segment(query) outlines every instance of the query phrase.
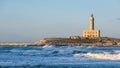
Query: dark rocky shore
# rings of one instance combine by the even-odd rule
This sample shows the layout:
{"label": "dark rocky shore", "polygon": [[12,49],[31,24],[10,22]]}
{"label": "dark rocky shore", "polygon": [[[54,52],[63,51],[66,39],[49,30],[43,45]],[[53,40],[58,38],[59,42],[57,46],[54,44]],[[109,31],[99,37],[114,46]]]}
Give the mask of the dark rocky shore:
{"label": "dark rocky shore", "polygon": [[50,45],[65,46],[69,45],[72,46],[82,46],[80,45],[85,46],[120,46],[120,39],[116,38],[103,37],[99,38],[88,38],[81,37],[77,38],[45,38],[42,40],[37,41],[33,43],[23,43],[9,42],[11,43],[6,42],[2,42],[1,41],[0,46],[39,46]]}
{"label": "dark rocky shore", "polygon": [[120,39],[114,38],[105,37],[97,38],[85,38],[81,37],[81,38],[74,39],[68,38],[45,38],[42,40],[40,40],[34,43],[36,45],[40,45],[40,46],[48,44],[49,45],[64,45],[62,46],[67,45],[74,45],[72,46],[77,45],[75,46],[79,45],[78,46],[82,45],[91,46],[112,46],[117,45],[115,46],[120,46]]}

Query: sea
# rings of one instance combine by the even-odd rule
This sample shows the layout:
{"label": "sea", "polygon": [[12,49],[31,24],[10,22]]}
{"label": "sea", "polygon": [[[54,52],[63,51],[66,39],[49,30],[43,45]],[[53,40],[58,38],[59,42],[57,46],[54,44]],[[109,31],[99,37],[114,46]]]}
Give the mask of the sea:
{"label": "sea", "polygon": [[43,46],[0,46],[0,68],[120,68],[120,47],[118,46],[62,46],[50,45],[47,45]]}

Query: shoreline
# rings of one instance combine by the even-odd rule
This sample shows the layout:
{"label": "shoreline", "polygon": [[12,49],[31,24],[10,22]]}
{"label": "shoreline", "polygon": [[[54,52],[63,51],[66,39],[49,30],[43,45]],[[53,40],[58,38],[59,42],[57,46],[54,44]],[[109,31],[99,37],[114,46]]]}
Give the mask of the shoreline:
{"label": "shoreline", "polygon": [[0,45],[1,46],[89,46],[87,47],[92,46],[105,47],[114,47],[115,46],[120,47],[120,45],[98,45],[100,46],[96,45],[56,45],[50,44],[47,44],[43,45]]}
{"label": "shoreline", "polygon": [[42,40],[38,40],[40,41],[35,42],[35,45],[47,45],[45,44],[52,45],[66,45],[79,46],[83,45],[84,46],[114,46],[112,45],[120,46],[120,39],[114,38],[105,37],[95,38],[87,38],[81,37],[79,38],[75,39],[77,38],[73,39],[69,38],[45,38]]}
{"label": "shoreline", "polygon": [[34,42],[0,42],[0,46],[40,46],[49,45],[64,46],[120,46],[120,39],[114,38],[105,37],[97,38],[85,38],[81,37],[81,38],[74,39],[68,38],[45,38],[41,40]]}

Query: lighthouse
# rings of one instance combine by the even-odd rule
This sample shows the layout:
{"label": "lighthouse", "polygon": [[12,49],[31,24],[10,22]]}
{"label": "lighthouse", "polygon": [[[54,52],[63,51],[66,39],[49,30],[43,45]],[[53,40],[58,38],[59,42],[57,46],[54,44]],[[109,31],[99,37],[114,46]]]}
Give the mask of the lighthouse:
{"label": "lighthouse", "polygon": [[83,30],[83,37],[94,38],[100,37],[100,30],[98,30],[94,29],[94,17],[92,13],[89,19],[89,29],[87,30]]}
{"label": "lighthouse", "polygon": [[92,13],[89,20],[90,24],[89,28],[90,26],[90,30],[94,30],[94,18]]}

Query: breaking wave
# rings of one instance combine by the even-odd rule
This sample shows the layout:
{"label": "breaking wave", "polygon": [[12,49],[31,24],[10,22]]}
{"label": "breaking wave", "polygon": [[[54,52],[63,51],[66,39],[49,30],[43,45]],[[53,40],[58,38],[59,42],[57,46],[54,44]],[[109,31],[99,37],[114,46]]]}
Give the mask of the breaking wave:
{"label": "breaking wave", "polygon": [[48,48],[53,47],[53,45],[49,45],[47,44],[42,47],[43,48]]}
{"label": "breaking wave", "polygon": [[81,54],[74,54],[74,57],[84,57],[91,58],[98,59],[111,60],[120,60],[120,53],[114,54],[109,53],[105,52],[106,53],[97,53],[99,54],[93,53]]}

